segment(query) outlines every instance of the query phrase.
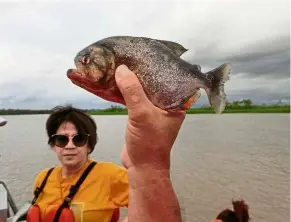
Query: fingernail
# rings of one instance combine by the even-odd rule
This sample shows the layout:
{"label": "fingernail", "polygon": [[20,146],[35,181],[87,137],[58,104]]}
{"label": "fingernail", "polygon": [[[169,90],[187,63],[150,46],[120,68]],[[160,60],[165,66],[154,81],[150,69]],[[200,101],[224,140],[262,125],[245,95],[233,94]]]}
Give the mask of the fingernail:
{"label": "fingernail", "polygon": [[120,79],[130,74],[130,71],[126,65],[119,65],[121,66],[117,67],[116,72],[116,78],[119,79]]}

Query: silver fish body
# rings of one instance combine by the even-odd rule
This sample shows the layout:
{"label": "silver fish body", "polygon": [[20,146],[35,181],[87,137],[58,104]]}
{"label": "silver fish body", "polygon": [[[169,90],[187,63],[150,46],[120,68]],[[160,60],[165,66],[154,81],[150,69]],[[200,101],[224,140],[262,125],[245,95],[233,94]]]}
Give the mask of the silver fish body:
{"label": "silver fish body", "polygon": [[[224,84],[228,79],[230,67],[227,63],[207,73],[202,73],[199,65],[193,65],[179,57],[188,50],[177,43],[169,41],[153,39],[144,37],[120,36],[114,36],[103,39],[92,44],[81,50],[75,57],[75,63],[79,72],[84,74],[84,78],[91,79],[92,85],[89,87],[94,88],[94,81],[99,82],[99,87],[108,85],[114,81],[114,71],[119,65],[124,64],[136,74],[142,85],[145,92],[152,103],[158,107],[165,110],[188,109],[200,97],[200,89],[204,89],[208,95],[209,101],[216,113],[221,113],[225,107],[225,101]],[[115,84],[111,84],[111,88],[117,89]],[[116,101],[108,96],[107,100],[112,101]],[[88,58],[87,62],[84,62],[84,58]],[[103,70],[97,74],[96,70]],[[68,74],[68,78],[74,79]],[[105,89],[102,90],[109,90],[109,88]],[[98,87],[96,84],[96,91]]]}

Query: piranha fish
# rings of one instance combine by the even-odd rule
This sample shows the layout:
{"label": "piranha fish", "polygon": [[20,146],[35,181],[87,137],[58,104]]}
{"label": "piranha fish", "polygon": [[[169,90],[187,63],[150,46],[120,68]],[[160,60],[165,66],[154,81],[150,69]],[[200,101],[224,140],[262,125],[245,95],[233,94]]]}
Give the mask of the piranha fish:
{"label": "piranha fish", "polygon": [[151,102],[156,106],[164,110],[170,111],[175,110],[188,110],[197,101],[201,94],[200,89],[204,89],[208,97],[209,102],[215,113],[222,113],[225,108],[226,100],[226,95],[224,91],[224,84],[229,78],[230,66],[227,62],[216,68],[202,74],[200,65],[192,64],[182,59],[180,56],[189,50],[175,42],[144,37],[122,36],[113,36],[102,39],[89,45],[77,53],[74,59],[76,69],[67,69],[67,76],[74,84],[106,100],[119,103],[125,105],[125,101],[116,84],[114,75],[117,67],[123,64],[136,74],[146,94]]}

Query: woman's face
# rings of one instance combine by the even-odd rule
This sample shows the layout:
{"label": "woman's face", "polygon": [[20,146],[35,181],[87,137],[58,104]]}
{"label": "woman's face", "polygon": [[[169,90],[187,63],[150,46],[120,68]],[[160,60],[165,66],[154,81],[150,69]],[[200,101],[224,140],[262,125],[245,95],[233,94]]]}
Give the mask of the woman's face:
{"label": "woman's face", "polygon": [[[61,124],[56,133],[53,137],[53,149],[56,153],[61,163],[64,167],[74,168],[75,167],[79,167],[81,163],[82,164],[85,163],[88,157],[89,148],[88,145],[88,135],[84,134],[78,135],[78,132],[75,126],[75,125],[70,122],[65,122]],[[75,138],[73,137],[76,136]]]}

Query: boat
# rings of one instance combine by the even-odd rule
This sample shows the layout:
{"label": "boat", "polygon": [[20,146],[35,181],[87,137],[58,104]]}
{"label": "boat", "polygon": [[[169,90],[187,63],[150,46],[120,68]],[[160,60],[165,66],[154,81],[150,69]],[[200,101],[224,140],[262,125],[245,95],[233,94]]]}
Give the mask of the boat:
{"label": "boat", "polygon": [[26,214],[28,210],[31,205],[29,202],[23,204],[23,205],[19,210],[17,207],[6,185],[3,181],[0,181],[0,221],[3,222],[26,222]]}
{"label": "boat", "polygon": [[7,124],[7,120],[6,120],[2,117],[0,117],[0,127],[5,126]]}

